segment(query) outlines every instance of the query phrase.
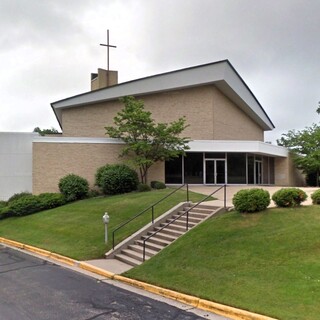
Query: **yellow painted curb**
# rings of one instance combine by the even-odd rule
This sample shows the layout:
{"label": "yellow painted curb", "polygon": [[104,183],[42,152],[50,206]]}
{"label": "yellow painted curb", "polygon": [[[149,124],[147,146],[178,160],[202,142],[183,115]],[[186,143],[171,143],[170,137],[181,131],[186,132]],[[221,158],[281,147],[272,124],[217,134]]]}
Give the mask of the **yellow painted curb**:
{"label": "yellow painted curb", "polygon": [[33,252],[43,256],[48,257],[50,256],[51,252],[46,250],[35,247],[28,245],[23,245],[23,249],[25,249],[25,250]]}
{"label": "yellow painted curb", "polygon": [[277,319],[253,313],[243,310],[231,307],[210,301],[197,298],[198,297],[191,296],[170,290],[132,279],[119,275],[114,275],[114,279],[128,284],[133,286],[153,293],[185,303],[191,305],[200,309],[208,311],[225,316],[235,320],[277,320]]}
{"label": "yellow painted curb", "polygon": [[200,299],[199,303],[198,308],[212,312],[218,314],[229,317],[236,320],[277,320],[277,319],[265,316],[247,311],[228,306],[217,303],[211,301]]}
{"label": "yellow painted curb", "polygon": [[1,242],[5,244],[7,244],[11,246],[16,247],[20,249],[23,249],[24,248],[24,244],[16,241],[10,240],[5,238],[1,238]]}
{"label": "yellow painted curb", "polygon": [[110,279],[113,279],[115,275],[114,273],[110,272],[100,268],[96,267],[84,262],[80,262],[78,266],[82,269],[95,273]]}
{"label": "yellow painted curb", "polygon": [[58,260],[56,261],[62,262],[69,265],[73,266],[77,264],[78,262],[78,261],[68,257],[63,256],[59,254],[51,252],[49,258],[53,259],[54,260]]}

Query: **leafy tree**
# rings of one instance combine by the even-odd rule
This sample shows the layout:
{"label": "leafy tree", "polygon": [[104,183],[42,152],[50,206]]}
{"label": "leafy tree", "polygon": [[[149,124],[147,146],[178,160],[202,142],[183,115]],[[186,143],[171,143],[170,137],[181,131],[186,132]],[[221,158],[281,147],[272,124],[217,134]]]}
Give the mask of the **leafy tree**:
{"label": "leafy tree", "polygon": [[170,123],[156,123],[151,117],[151,112],[145,110],[143,100],[137,100],[131,96],[120,98],[120,102],[124,103],[124,107],[117,115],[114,119],[114,126],[109,126],[105,127],[106,133],[112,138],[122,139],[126,145],[119,156],[132,156],[130,161],[139,169],[140,177],[142,183],[146,183],[149,168],[156,162],[168,160],[184,154],[184,150],[188,149],[187,143],[190,142],[188,138],[179,136],[187,126],[184,117]]}
{"label": "leafy tree", "polygon": [[35,127],[37,128],[34,128],[33,132],[37,132],[38,133],[42,136],[44,136],[48,134],[57,134],[59,133],[58,130],[52,127],[51,129],[40,129],[40,127]]}
{"label": "leafy tree", "polygon": [[293,153],[294,157],[294,161],[297,167],[307,174],[316,173],[317,186],[319,186],[320,162],[320,125],[314,123],[313,125],[304,129],[299,131],[293,130],[287,131],[289,133],[283,134],[281,138],[277,140],[278,145],[286,147]]}

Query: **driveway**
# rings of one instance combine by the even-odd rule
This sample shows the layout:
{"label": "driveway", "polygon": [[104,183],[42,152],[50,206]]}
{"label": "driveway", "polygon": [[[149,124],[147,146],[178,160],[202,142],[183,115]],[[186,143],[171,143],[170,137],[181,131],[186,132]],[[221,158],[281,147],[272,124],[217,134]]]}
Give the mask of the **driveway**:
{"label": "driveway", "polygon": [[[227,206],[233,206],[232,199],[235,193],[242,189],[257,188],[261,188],[269,191],[271,197],[277,190],[285,187],[277,186],[237,186],[231,185],[227,186],[226,193],[226,198]],[[215,190],[219,188],[219,186],[195,186],[189,185],[189,190],[207,195],[211,194]],[[298,187],[303,190],[307,193],[308,197],[306,201],[301,204],[303,205],[312,205],[311,194],[320,188],[312,187]],[[212,196],[218,198],[218,200],[210,201],[210,204],[214,205],[223,206],[224,194],[224,190],[222,189]],[[275,205],[271,199],[270,207],[274,207]]]}
{"label": "driveway", "polygon": [[168,304],[124,289],[65,268],[52,263],[0,245],[0,320],[14,320],[18,319],[31,320],[46,320],[63,319],[68,320],[115,319],[148,319],[152,320],[179,319],[183,320],[210,319],[222,320],[226,318],[202,312],[206,316],[202,317],[192,312],[191,307],[186,311]]}

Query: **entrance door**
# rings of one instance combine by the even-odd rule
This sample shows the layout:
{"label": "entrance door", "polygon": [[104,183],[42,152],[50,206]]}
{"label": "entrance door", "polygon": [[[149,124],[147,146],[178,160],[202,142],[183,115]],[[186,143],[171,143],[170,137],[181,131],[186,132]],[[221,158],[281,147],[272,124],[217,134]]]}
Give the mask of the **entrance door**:
{"label": "entrance door", "polygon": [[255,184],[262,184],[262,161],[255,160]]}
{"label": "entrance door", "polygon": [[226,179],[225,176],[226,176],[225,171],[225,160],[217,159],[212,159],[208,160],[209,159],[205,160],[205,184],[225,184]]}

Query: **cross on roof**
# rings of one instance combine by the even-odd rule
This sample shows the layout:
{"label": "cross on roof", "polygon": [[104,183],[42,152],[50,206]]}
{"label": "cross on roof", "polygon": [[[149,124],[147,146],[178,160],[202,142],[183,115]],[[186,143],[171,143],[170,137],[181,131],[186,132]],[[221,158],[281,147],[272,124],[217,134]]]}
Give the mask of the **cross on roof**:
{"label": "cross on roof", "polygon": [[116,48],[116,46],[112,45],[109,44],[109,30],[107,30],[107,44],[100,44],[100,46],[106,46],[107,48],[107,71],[109,71],[109,50],[110,46],[112,48]]}

